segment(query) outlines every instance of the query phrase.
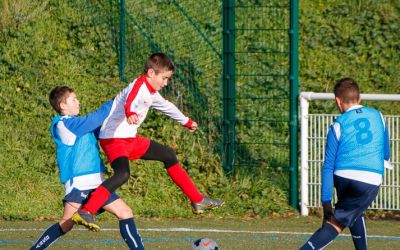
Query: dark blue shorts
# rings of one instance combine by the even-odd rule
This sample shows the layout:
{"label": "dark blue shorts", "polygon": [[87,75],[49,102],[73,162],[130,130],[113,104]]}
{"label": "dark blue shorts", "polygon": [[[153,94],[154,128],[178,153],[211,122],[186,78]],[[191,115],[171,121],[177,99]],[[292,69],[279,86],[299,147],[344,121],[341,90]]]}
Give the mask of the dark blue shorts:
{"label": "dark blue shorts", "polygon": [[[96,189],[83,190],[79,190],[75,188],[71,191],[71,192],[64,197],[63,202],[63,203],[68,202],[73,202],[82,204],[82,205],[86,203],[88,200],[90,196],[90,193],[94,191]],[[103,206],[105,206],[120,198],[115,192],[113,192],[108,199],[104,204]]]}
{"label": "dark blue shorts", "polygon": [[338,201],[335,206],[335,210],[334,215],[335,219],[340,222],[343,226],[348,227],[352,226],[356,219],[362,215],[372,203],[376,197],[378,193],[380,186],[373,185],[358,181],[341,177],[334,175],[334,183],[336,190]]}

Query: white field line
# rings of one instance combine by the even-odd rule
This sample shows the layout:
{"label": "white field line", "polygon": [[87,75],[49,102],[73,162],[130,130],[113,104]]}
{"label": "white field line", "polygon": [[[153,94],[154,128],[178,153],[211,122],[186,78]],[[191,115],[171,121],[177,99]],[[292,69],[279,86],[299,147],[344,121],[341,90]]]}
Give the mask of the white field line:
{"label": "white field line", "polygon": [[[143,228],[137,230],[141,231],[164,232],[199,232],[222,233],[230,233],[253,234],[276,235],[311,235],[313,232],[305,232],[283,231],[262,231],[240,230],[213,229],[206,229],[184,228]],[[46,228],[0,228],[0,232],[12,232],[33,231],[44,231]],[[375,235],[368,235],[367,238],[389,238],[393,239],[394,238],[400,240],[400,236]],[[119,231],[119,228],[102,228],[101,231]],[[81,228],[77,228],[73,230],[86,231],[88,229]],[[351,234],[340,234],[340,236],[351,237]]]}

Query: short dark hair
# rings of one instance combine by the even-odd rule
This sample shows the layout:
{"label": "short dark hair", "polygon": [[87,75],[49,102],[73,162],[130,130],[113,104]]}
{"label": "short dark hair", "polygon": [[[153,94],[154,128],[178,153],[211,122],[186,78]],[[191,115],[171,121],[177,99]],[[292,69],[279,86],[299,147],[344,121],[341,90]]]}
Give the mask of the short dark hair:
{"label": "short dark hair", "polygon": [[162,71],[175,71],[175,67],[172,61],[166,54],[159,52],[158,53],[154,53],[149,57],[145,63],[144,67],[144,71],[146,74],[149,69],[153,69],[157,75],[159,73]]}
{"label": "short dark hair", "polygon": [[61,113],[61,109],[60,105],[63,101],[64,103],[68,97],[69,94],[74,92],[74,89],[71,88],[67,86],[58,86],[54,88],[53,88],[50,93],[49,96],[49,101],[51,105],[56,112],[60,114]]}
{"label": "short dark hair", "polygon": [[334,87],[334,91],[335,97],[336,97],[340,98],[342,102],[347,103],[353,103],[358,101],[360,97],[360,90],[358,85],[356,81],[350,77],[346,77],[341,79],[337,81]]}

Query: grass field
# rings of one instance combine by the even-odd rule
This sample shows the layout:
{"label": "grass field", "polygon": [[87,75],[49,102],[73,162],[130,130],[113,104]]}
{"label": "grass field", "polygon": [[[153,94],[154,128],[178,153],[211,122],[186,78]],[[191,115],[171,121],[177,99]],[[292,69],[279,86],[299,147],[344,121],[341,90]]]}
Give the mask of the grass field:
{"label": "grass field", "polygon": [[[144,241],[146,249],[170,249],[181,250],[190,249],[191,242],[197,238],[208,237],[216,240],[222,250],[244,250],[272,249],[277,250],[298,249],[320,225],[320,219],[315,217],[300,217],[240,220],[234,219],[210,219],[205,217],[189,219],[137,219],[137,224]],[[101,221],[102,231],[98,233],[89,232],[82,228],[76,228],[52,245],[49,249],[93,249],[97,250],[120,249],[128,249],[120,237],[117,221]],[[43,230],[53,223],[53,221],[39,222],[18,222],[0,221],[0,249],[28,249],[41,234]],[[400,249],[400,222],[392,220],[367,220],[368,241],[369,249]],[[326,249],[354,249],[348,230],[345,230],[343,234]]]}

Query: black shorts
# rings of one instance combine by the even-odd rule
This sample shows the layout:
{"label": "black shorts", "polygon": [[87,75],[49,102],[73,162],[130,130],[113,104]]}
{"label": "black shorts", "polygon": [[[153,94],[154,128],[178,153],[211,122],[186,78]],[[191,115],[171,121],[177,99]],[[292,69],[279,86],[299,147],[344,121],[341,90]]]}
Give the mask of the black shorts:
{"label": "black shorts", "polygon": [[378,193],[380,185],[378,186],[358,181],[341,177],[334,175],[334,183],[336,190],[338,201],[335,206],[334,218],[338,221],[344,226],[348,227],[352,226],[356,219],[360,217],[367,209],[372,203],[376,197]]}
{"label": "black shorts", "polygon": [[[63,203],[68,202],[72,202],[79,203],[83,205],[84,204],[88,201],[91,192],[95,191],[95,189],[83,190],[81,190],[74,188],[71,192],[64,197],[63,202]],[[120,198],[115,192],[113,192],[108,199],[104,204],[103,207],[107,205]]]}

